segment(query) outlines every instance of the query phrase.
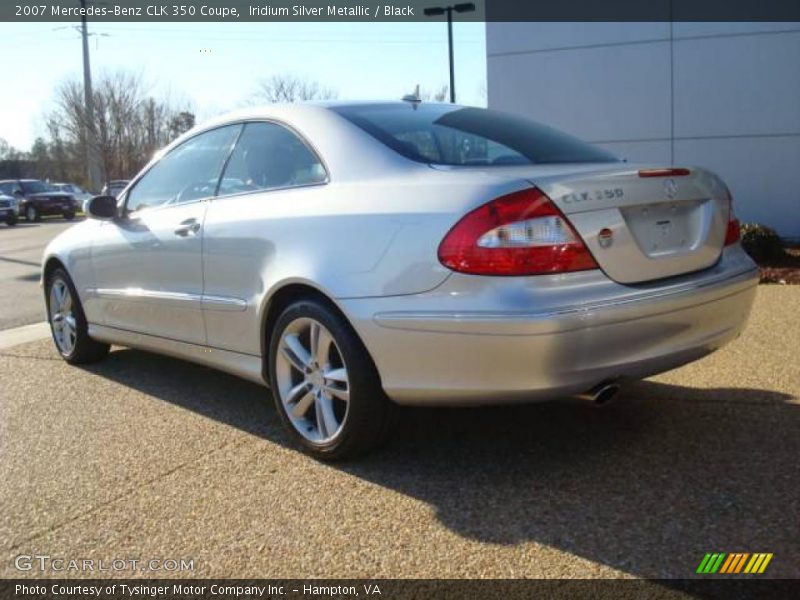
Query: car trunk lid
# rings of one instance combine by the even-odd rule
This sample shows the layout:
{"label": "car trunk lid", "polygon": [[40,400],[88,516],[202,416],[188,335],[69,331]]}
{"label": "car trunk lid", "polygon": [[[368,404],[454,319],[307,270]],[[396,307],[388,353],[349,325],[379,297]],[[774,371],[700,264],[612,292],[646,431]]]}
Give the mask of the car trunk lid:
{"label": "car trunk lid", "polygon": [[726,187],[714,174],[699,168],[684,169],[627,166],[608,170],[533,176],[527,178],[546,194],[567,217],[607,275],[619,283],[635,283],[674,276],[710,267],[716,263],[724,246],[729,210],[729,199]]}

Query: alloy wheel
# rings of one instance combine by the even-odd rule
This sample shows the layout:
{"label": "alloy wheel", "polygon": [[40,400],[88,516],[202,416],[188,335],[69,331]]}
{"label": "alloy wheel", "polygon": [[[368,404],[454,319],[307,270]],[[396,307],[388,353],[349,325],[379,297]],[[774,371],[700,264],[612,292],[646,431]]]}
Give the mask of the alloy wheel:
{"label": "alloy wheel", "polygon": [[68,286],[64,280],[58,278],[53,281],[50,291],[49,300],[49,311],[51,324],[55,341],[60,352],[65,355],[71,354],[75,346],[77,335],[77,325],[75,315],[73,311],[73,300]]}
{"label": "alloy wheel", "polygon": [[307,316],[290,322],[281,334],[276,360],[276,389],[288,419],[297,431],[307,440],[316,444],[328,443],[342,432],[349,411],[350,389],[347,368],[337,343],[330,331],[320,322]]}

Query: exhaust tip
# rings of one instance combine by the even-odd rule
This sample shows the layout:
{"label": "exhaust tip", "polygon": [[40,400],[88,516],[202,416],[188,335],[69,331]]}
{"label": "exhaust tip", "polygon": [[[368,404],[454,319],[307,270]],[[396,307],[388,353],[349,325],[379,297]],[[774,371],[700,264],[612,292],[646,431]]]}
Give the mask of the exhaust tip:
{"label": "exhaust tip", "polygon": [[607,403],[616,395],[619,390],[619,384],[610,384],[604,386],[600,389],[596,393],[593,401],[595,405],[602,405]]}
{"label": "exhaust tip", "polygon": [[598,406],[608,403],[618,392],[620,388],[619,383],[612,381],[608,382],[604,382],[585,392],[577,395],[577,398],[591,403]]}

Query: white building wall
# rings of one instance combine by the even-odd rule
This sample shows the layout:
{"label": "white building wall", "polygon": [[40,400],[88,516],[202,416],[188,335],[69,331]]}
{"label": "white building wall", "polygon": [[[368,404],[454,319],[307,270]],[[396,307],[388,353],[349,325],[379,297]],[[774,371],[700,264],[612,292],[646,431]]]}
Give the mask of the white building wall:
{"label": "white building wall", "polygon": [[487,23],[488,102],[491,108],[518,113],[562,129],[604,147],[632,161],[705,166],[720,174],[732,189],[738,214],[743,221],[767,223],[785,237],[800,238],[800,23]]}

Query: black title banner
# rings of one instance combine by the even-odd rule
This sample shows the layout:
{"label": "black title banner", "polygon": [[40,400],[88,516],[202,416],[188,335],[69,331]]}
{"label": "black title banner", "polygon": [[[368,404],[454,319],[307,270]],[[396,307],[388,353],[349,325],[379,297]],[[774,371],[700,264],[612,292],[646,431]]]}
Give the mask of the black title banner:
{"label": "black title banner", "polygon": [[461,21],[596,21],[619,22],[668,21],[779,21],[800,22],[800,0],[558,0],[554,2],[515,0],[481,0],[449,3],[436,0],[343,0],[339,2],[323,0],[234,0],[199,1],[183,0],[162,2],[147,0],[3,0],[0,4],[0,20],[10,22],[55,21],[74,21],[83,17],[97,21],[190,22],[243,22],[264,21],[329,22],[344,21],[412,22],[446,18],[446,12],[438,11],[427,15],[425,9],[452,7],[454,19]]}
{"label": "black title banner", "polygon": [[661,580],[418,580],[328,580],[198,579],[170,580],[165,579],[107,580],[78,579],[0,580],[0,598],[7,600],[88,600],[92,599],[111,600],[139,599],[168,600],[216,599],[223,600],[301,598],[305,600],[337,598],[341,599],[368,598],[387,600],[425,599],[466,600],[471,598],[508,600],[538,598],[559,599],[598,598],[672,598],[684,600],[688,597],[737,599],[766,598],[773,600],[796,598],[800,595],[798,580],[775,580],[754,578],[740,579],[717,577],[705,579]]}

